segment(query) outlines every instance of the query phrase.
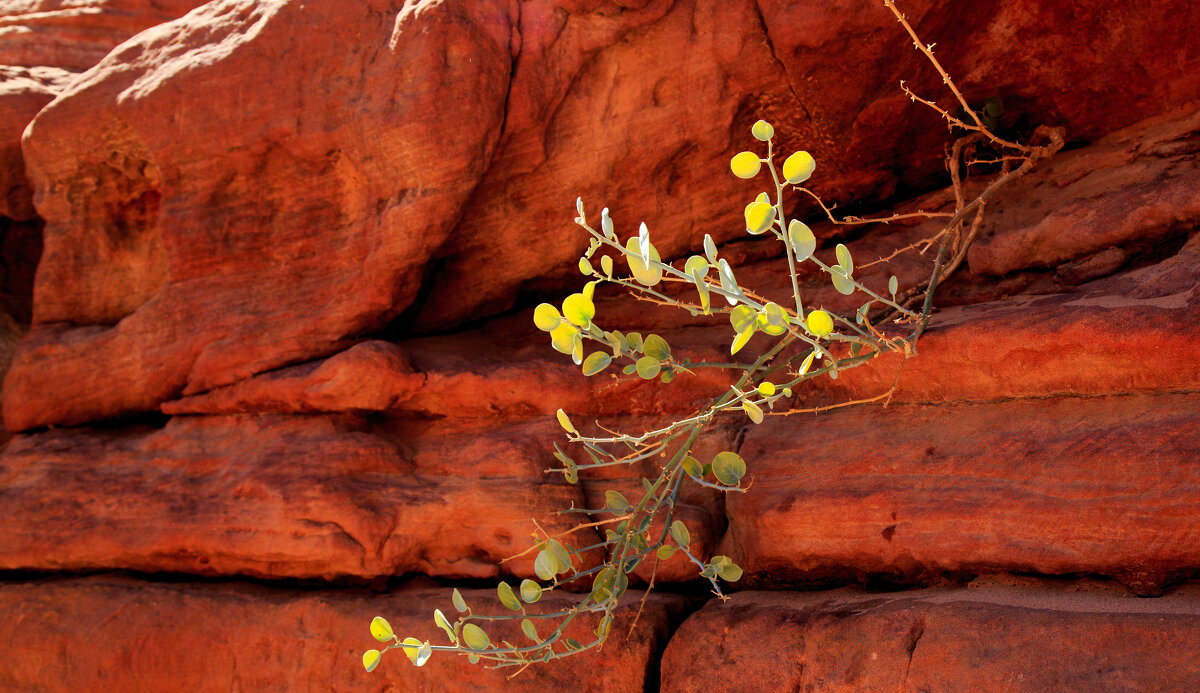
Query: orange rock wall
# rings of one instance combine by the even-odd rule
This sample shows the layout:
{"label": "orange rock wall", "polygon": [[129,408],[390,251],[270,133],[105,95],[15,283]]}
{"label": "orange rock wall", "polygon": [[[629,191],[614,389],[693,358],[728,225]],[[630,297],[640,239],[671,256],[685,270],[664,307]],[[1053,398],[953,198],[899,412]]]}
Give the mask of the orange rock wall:
{"label": "orange rock wall", "polygon": [[[532,327],[531,306],[579,286],[573,267],[586,242],[570,223],[577,195],[593,214],[607,204],[623,238],[644,219],[665,258],[686,257],[711,233],[745,285],[777,298],[791,291],[775,247],[742,238],[740,208],[758,189],[730,176],[727,164],[760,116],[774,122],[783,150],[809,149],[819,161],[813,189],[850,211],[947,209],[943,123],[897,90],[899,79],[952,109],[934,74],[878,2],[694,2],[410,1],[30,2],[0,4],[0,400],[6,432],[0,438],[0,688],[7,690],[698,690],[735,680],[740,690],[1194,690],[1200,687],[1198,610],[1200,402],[1200,237],[1200,11],[1194,3],[907,0],[902,7],[973,103],[1003,97],[1002,128],[1020,137],[1040,123],[1065,128],[1070,147],[993,199],[965,264],[935,297],[938,310],[889,403],[767,419],[721,418],[699,442],[698,457],[738,448],[755,482],[746,495],[687,489],[679,507],[701,555],[728,554],[747,570],[730,602],[713,601],[681,559],[661,564],[641,616],[626,608],[605,651],[526,672],[514,680],[442,656],[420,671],[395,657],[370,676],[358,664],[371,615],[384,614],[403,632],[432,638],[431,610],[447,607],[450,583],[482,603],[497,576],[532,576],[531,557],[500,563],[528,546],[533,518],[550,532],[572,526],[556,509],[602,506],[605,489],[635,490],[653,462],[567,484],[543,471],[553,464],[554,410],[628,431],[683,415],[729,385],[725,376],[678,377],[670,386],[583,376]],[[602,287],[596,317],[605,327],[658,332],[694,360],[724,359],[730,337],[727,322],[659,311]],[[824,259],[844,240],[861,263],[936,232],[934,225],[892,224],[846,232],[798,202],[791,212],[811,220]],[[890,387],[898,361],[886,358],[797,394],[796,408],[874,397]],[[856,273],[870,285],[927,278],[928,260],[912,254]],[[818,271],[798,276],[807,305],[854,311]]]}

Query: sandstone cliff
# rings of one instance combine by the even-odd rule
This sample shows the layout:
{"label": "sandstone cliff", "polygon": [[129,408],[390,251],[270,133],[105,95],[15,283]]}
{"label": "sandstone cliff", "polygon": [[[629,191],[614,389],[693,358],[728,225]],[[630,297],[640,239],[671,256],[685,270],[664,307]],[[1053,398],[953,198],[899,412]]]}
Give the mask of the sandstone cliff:
{"label": "sandstone cliff", "polygon": [[[851,212],[946,207],[945,124],[899,92],[899,81],[950,106],[934,73],[879,3],[694,0],[410,2],[31,0],[0,4],[0,401],[7,433],[0,437],[0,634],[4,690],[551,690],[700,690],[729,679],[745,690],[1194,690],[1200,687],[1200,595],[1192,581],[1200,568],[1200,355],[1200,236],[1200,9],[1193,3],[909,0],[903,9],[973,102],[1002,97],[1006,131],[1025,136],[1039,123],[1065,128],[1069,148],[994,199],[965,266],[936,294],[937,313],[889,404],[718,424],[700,444],[704,450],[739,448],[756,481],[747,495],[688,491],[682,512],[702,553],[732,555],[747,571],[730,603],[711,600],[685,564],[665,564],[628,640],[636,605],[620,614],[621,635],[602,651],[524,673],[515,680],[441,656],[421,670],[396,657],[368,676],[358,663],[371,615],[384,614],[403,632],[433,639],[432,609],[447,608],[449,584],[481,600],[497,575],[532,576],[532,558],[499,563],[528,546],[532,517],[550,531],[571,526],[555,509],[602,504],[604,489],[638,485],[639,470],[571,486],[550,475],[555,408],[629,428],[686,412],[722,387],[719,377],[680,378],[668,386],[585,378],[532,326],[532,305],[579,288],[574,266],[587,241],[570,222],[576,197],[611,209],[622,238],[646,220],[664,257],[686,257],[711,233],[745,285],[790,291],[774,249],[742,238],[741,206],[753,193],[727,169],[758,117],[774,122],[784,150],[809,149],[821,164],[813,188]],[[727,350],[727,323],[656,311],[606,289],[597,310],[616,327],[661,331],[675,348],[700,357]],[[848,233],[802,205],[827,257],[839,240],[866,259],[930,234],[929,225],[874,225]],[[798,394],[797,407],[872,397],[890,386],[897,363],[883,362]],[[815,272],[799,277],[810,304],[854,309]],[[863,276],[917,281],[928,264],[908,255]]]}

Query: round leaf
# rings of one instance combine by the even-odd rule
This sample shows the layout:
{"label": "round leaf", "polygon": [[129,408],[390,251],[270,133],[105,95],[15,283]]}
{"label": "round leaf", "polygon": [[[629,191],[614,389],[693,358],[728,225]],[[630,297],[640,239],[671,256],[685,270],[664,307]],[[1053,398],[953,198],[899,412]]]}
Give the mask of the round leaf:
{"label": "round leaf", "polygon": [[755,323],[756,315],[755,311],[751,307],[744,305],[739,305],[731,310],[729,317],[730,322],[735,331],[739,333],[753,327]]}
{"label": "round leaf", "polygon": [[[645,286],[652,287],[660,282],[662,275],[661,268],[652,264],[648,265],[642,261],[637,237],[631,237],[626,244],[626,248],[633,254],[626,254],[625,256],[635,280]],[[650,243],[649,248],[649,257],[652,262],[660,262],[661,258],[656,248]]]}
{"label": "round leaf", "polygon": [[552,340],[552,347],[560,353],[569,354],[573,351],[575,340],[578,336],[578,329],[567,321],[561,321],[559,325],[549,332]]}
{"label": "round leaf", "polygon": [[774,395],[776,391],[776,386],[770,382],[763,382],[758,385],[757,391],[760,396],[765,397],[769,397]]}
{"label": "round leaf", "polygon": [[612,362],[612,357],[606,352],[594,352],[583,361],[582,368],[583,375],[588,376],[594,375],[604,370]]}
{"label": "round leaf", "polygon": [[671,353],[669,345],[665,339],[656,334],[651,334],[644,339],[643,346],[643,353],[647,356],[655,358],[661,361],[670,359]]}
{"label": "round leaf", "polygon": [[381,652],[378,650],[372,649],[365,652],[362,657],[362,662],[364,667],[367,672],[372,672],[378,665],[381,659]]}
{"label": "round leaf", "polygon": [[512,588],[507,582],[503,581],[497,585],[497,592],[500,600],[503,605],[510,610],[519,611],[523,609]]}
{"label": "round leaf", "polygon": [[697,255],[693,255],[685,262],[684,269],[685,274],[693,275],[698,270],[702,277],[706,275],[710,266],[707,260],[703,257]]}
{"label": "round leaf", "polygon": [[468,611],[467,605],[461,594],[457,588],[454,588],[452,594],[452,602],[456,610],[461,613],[464,613]]}
{"label": "round leaf", "polygon": [[655,378],[659,373],[661,369],[661,365],[658,359],[650,356],[644,356],[636,361],[636,372],[641,378],[649,380]]}
{"label": "round leaf", "polygon": [[380,616],[375,616],[370,625],[370,631],[372,636],[379,642],[385,642],[396,639],[392,628],[386,619]]}
{"label": "round leaf", "polygon": [[602,270],[606,278],[611,278],[613,270],[613,261],[611,257],[607,255],[602,256],[600,261]]}
{"label": "round leaf", "polygon": [[833,321],[830,315],[823,310],[815,310],[809,313],[806,323],[809,331],[818,337],[824,337],[833,332]]}
{"label": "round leaf", "polygon": [[730,582],[735,582],[741,578],[743,574],[743,569],[735,564],[731,562],[722,567],[718,572],[718,575],[724,580]]}
{"label": "round leaf", "polygon": [[657,558],[661,560],[668,560],[675,554],[676,550],[674,546],[664,544],[657,549],[656,554]]}
{"label": "round leaf", "polygon": [[816,248],[816,240],[814,235],[810,228],[805,224],[797,220],[793,220],[789,223],[788,230],[788,239],[796,256],[797,262],[802,261],[810,257]]}
{"label": "round leaf", "polygon": [[545,580],[550,580],[554,578],[557,573],[557,562],[552,553],[547,550],[541,550],[537,555],[534,565],[534,571],[538,578]]}
{"label": "round leaf", "polygon": [[628,501],[620,492],[612,490],[605,491],[606,508],[618,514],[624,512],[629,505]]}
{"label": "round leaf", "polygon": [[767,202],[756,201],[747,206],[744,213],[747,230],[750,234],[757,235],[764,233],[771,225],[774,221],[775,217],[775,208]]}
{"label": "round leaf", "polygon": [[579,259],[578,267],[581,273],[586,276],[590,276],[595,272],[586,256]]}
{"label": "round leaf", "polygon": [[565,573],[572,569],[572,564],[570,556],[564,546],[556,540],[552,539],[548,542],[548,549],[555,560],[557,574]]}
{"label": "round leaf", "polygon": [[474,650],[484,650],[488,648],[491,643],[487,634],[478,626],[469,622],[463,626],[462,632],[463,640],[467,647]]}
{"label": "round leaf", "polygon": [[674,520],[669,528],[669,532],[673,540],[681,547],[686,548],[690,545],[690,533],[685,524],[680,520]]}
{"label": "round leaf", "polygon": [[746,466],[744,460],[736,453],[729,451],[717,453],[713,460],[712,467],[714,475],[721,483],[731,486],[737,485],[746,472]]}
{"label": "round leaf", "polygon": [[586,328],[594,317],[596,311],[594,303],[588,297],[581,293],[570,294],[563,302],[562,307],[562,313],[565,318],[576,325]]}
{"label": "round leaf", "polygon": [[761,167],[761,160],[757,154],[749,151],[743,151],[736,155],[731,159],[730,166],[734,175],[742,179],[749,179],[757,175]]}
{"label": "round leaf", "polygon": [[774,133],[773,126],[764,120],[760,119],[753,124],[751,131],[753,136],[760,141],[766,141],[771,139]]}
{"label": "round leaf", "polygon": [[783,175],[787,183],[795,185],[803,182],[809,178],[815,169],[815,160],[807,151],[801,151],[792,154],[785,161],[783,165]]}
{"label": "round leaf", "polygon": [[702,466],[697,459],[689,455],[684,458],[682,464],[684,471],[690,475],[698,478],[703,476],[703,471]]}
{"label": "round leaf", "polygon": [[852,275],[853,271],[853,262],[849,249],[843,244],[839,243],[834,250],[839,263],[845,269],[846,275]]}
{"label": "round leaf", "polygon": [[557,308],[548,303],[542,303],[535,308],[534,317],[535,326],[542,331],[550,331],[557,327],[561,321],[561,316]]}
{"label": "round leaf", "polygon": [[851,295],[855,290],[855,286],[848,272],[840,265],[835,265],[830,268],[830,276],[835,289],[844,295]]}
{"label": "round leaf", "polygon": [[538,583],[529,579],[524,579],[520,585],[520,593],[521,597],[525,602],[530,604],[535,603],[542,597],[542,589]]}

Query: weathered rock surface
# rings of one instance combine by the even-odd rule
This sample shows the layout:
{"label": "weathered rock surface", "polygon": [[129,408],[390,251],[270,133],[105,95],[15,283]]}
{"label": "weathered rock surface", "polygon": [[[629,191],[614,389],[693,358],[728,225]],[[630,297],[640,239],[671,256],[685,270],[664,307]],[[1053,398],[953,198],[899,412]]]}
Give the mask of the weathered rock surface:
{"label": "weathered rock surface", "polygon": [[62,90],[73,74],[60,68],[42,66],[30,68],[0,65],[0,216],[22,221],[34,219],[36,215],[32,200],[33,194],[26,177],[20,144],[23,131],[39,110],[52,100],[57,93]]}
{"label": "weathered rock surface", "polygon": [[[411,424],[399,443],[369,432],[353,419],[307,416],[174,418],[158,431],[67,429],[14,438],[0,457],[5,513],[0,522],[0,536],[5,537],[0,569],[66,571],[118,568],[152,572],[306,578],[373,577],[418,572],[430,575],[481,578],[499,574],[501,561],[530,547],[533,517],[550,533],[574,526],[552,512],[582,502],[580,490],[542,472],[554,460],[543,443],[556,424],[545,420],[526,426],[462,426],[452,431]],[[532,555],[503,564],[503,570],[526,576],[532,575]]]}
{"label": "weathered rock surface", "polygon": [[761,582],[855,578],[874,574],[905,582],[941,575],[999,571],[1125,575],[1148,591],[1169,576],[1200,571],[1200,539],[1194,529],[1200,520],[1200,474],[1193,463],[1200,449],[1195,427],[1196,394],[1075,398],[844,410],[812,417],[773,419],[748,431],[741,450],[756,481],[754,491],[726,499],[729,528],[718,552],[740,557],[752,580]]}
{"label": "weathered rock surface", "polygon": [[[417,295],[425,262],[453,225],[460,207],[486,167],[501,124],[510,65],[510,30],[502,13],[484,5],[397,9],[390,2],[310,5],[224,1],[148,31],[121,46],[38,115],[24,147],[45,228],[45,248],[35,292],[35,325],[5,385],[8,428],[21,429],[52,422],[73,423],[155,408],[165,399],[228,384],[249,374],[331,353],[345,345],[341,338],[374,329]],[[291,100],[265,98],[264,81]],[[448,129],[444,123],[472,123],[470,128]]]}
{"label": "weathered rock surface", "polygon": [[[762,114],[778,123],[783,150],[807,146],[823,164],[815,186],[832,200],[887,198],[899,184],[926,184],[939,167],[941,133],[934,113],[912,107],[894,86],[902,76],[924,92],[930,72],[885,11],[851,0],[820,8],[742,3],[647,2],[614,14],[607,8],[560,8],[547,3],[400,6],[385,2],[344,8],[289,2],[269,7],[224,0],[146,32],[114,52],[37,118],[25,150],[47,228],[35,328],[11,371],[5,418],[10,429],[76,423],[156,408],[165,400],[235,382],[255,373],[333,353],[424,297],[403,323],[440,331],[472,315],[506,309],[521,289],[560,283],[583,242],[567,222],[575,194],[611,206],[623,234],[645,218],[666,256],[695,247],[705,231],[725,240],[740,234],[739,204],[746,187],[727,173],[724,156],[746,145],[745,126]],[[1200,9],[1178,1],[1131,13],[1107,4],[1089,9],[1089,51],[1062,51],[1059,8],[1025,3],[961,6],[942,2],[908,9],[925,40],[946,48],[947,65],[973,100],[1004,94],[1017,131],[1030,119],[1064,125],[1073,137],[1093,137],[1193,99],[1198,76],[1185,66],[1197,50],[1182,27]],[[1115,103],[1096,63],[1113,66],[1134,85]],[[288,104],[257,98],[263,79],[293,98]]]}
{"label": "weathered rock surface", "polygon": [[741,691],[925,691],[948,690],[1015,691],[1081,690],[1106,691],[1191,691],[1200,685],[1200,668],[1192,655],[1200,643],[1200,592],[1193,586],[1158,599],[1132,599],[1101,588],[1088,592],[1086,583],[1063,587],[1051,584],[973,584],[967,589],[933,589],[894,594],[873,594],[851,589],[812,593],[778,592],[740,592],[727,603],[711,602],[686,620],[671,640],[662,663],[662,691],[708,691],[716,681],[736,680]]}
{"label": "weathered rock surface", "polygon": [[[505,678],[514,672],[469,665],[458,657],[437,653],[421,668],[413,667],[398,649],[388,653],[377,670],[368,675],[360,665],[362,651],[382,647],[367,632],[372,617],[383,614],[401,637],[414,636],[438,645],[446,643],[445,635],[433,625],[433,609],[453,613],[447,588],[406,586],[381,595],[347,591],[304,591],[235,584],[169,584],[110,577],[0,584],[0,641],[6,644],[6,666],[0,669],[0,687],[10,691],[92,689],[152,691],[183,690],[370,691],[414,690],[436,692],[491,690],[522,691],[571,690],[642,691],[654,675],[657,659],[685,601],[659,592],[649,597],[628,640],[638,601],[618,610],[612,632],[622,634],[600,654],[585,654],[529,669],[510,681]],[[493,590],[462,590],[465,598],[479,613],[503,612]],[[595,625],[595,620],[582,616],[568,635],[582,639]],[[485,625],[494,640],[504,637],[525,642],[517,630]],[[539,608],[565,607],[567,599],[549,594],[538,603]]]}

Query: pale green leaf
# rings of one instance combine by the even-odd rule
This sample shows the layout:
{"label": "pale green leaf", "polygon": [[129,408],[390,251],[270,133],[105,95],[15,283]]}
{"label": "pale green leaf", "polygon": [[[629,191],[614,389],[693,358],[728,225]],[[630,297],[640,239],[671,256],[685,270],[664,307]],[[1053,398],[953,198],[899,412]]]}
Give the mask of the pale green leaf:
{"label": "pale green leaf", "polygon": [[650,356],[645,356],[637,360],[636,365],[636,371],[641,378],[649,380],[655,378],[659,373],[661,369],[661,365],[658,359]]}
{"label": "pale green leaf", "polygon": [[511,610],[518,611],[522,609],[521,605],[512,588],[507,582],[501,581],[497,587],[498,596],[502,604],[507,608]]}
{"label": "pale green leaf", "polygon": [[680,546],[686,548],[690,545],[690,533],[685,524],[680,520],[674,520],[669,528],[669,532],[673,540]]}
{"label": "pale green leaf", "polygon": [[468,648],[479,651],[487,649],[491,644],[490,639],[483,629],[472,623],[468,623],[463,626],[462,630],[463,640]]}
{"label": "pale green leaf", "polygon": [[612,357],[607,353],[598,351],[591,354],[583,361],[582,368],[583,375],[588,376],[594,375],[604,370],[612,361]]}
{"label": "pale green leaf", "polygon": [[535,603],[542,597],[542,587],[536,582],[529,579],[523,579],[520,585],[520,594],[522,599],[527,603]]}
{"label": "pale green leaf", "polygon": [[721,483],[731,486],[737,485],[746,472],[746,466],[744,460],[736,453],[729,451],[717,453],[713,460],[712,467],[714,475]]}
{"label": "pale green leaf", "polygon": [[816,246],[816,240],[814,235],[810,228],[805,224],[797,220],[794,220],[789,223],[788,230],[788,238],[796,257],[796,261],[799,262],[809,258],[815,250]]}
{"label": "pale green leaf", "polygon": [[763,421],[763,413],[760,407],[756,404],[748,400],[744,400],[741,405],[743,409],[753,423],[758,424]]}

